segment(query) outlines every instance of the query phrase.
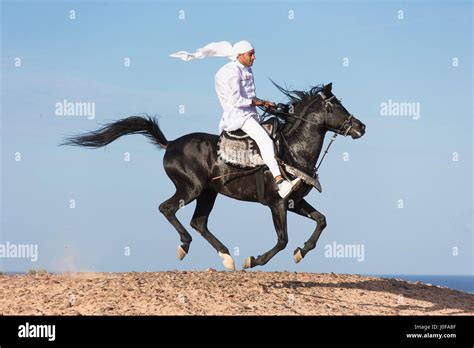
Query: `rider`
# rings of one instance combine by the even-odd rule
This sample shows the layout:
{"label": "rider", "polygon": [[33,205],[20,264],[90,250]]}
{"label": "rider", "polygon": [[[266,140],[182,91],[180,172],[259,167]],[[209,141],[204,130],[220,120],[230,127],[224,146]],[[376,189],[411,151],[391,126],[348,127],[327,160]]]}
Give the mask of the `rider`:
{"label": "rider", "polygon": [[260,115],[257,113],[256,106],[263,106],[267,108],[274,108],[275,104],[272,102],[261,100],[256,97],[253,73],[251,67],[256,58],[254,48],[250,42],[244,40],[236,43],[232,49],[232,56],[237,59],[226,64],[218,70],[215,76],[215,88],[220,102],[224,110],[219,126],[220,132],[241,129],[251,137],[257,144],[260,150],[262,158],[265,163],[269,168],[278,186],[280,196],[284,198],[290,194],[293,188],[300,179],[299,178],[290,182],[282,178],[275,156],[273,142],[268,134],[260,124]]}
{"label": "rider", "polygon": [[263,160],[270,170],[278,187],[278,193],[283,198],[287,197],[292,191],[295,185],[302,179],[298,178],[290,182],[283,179],[275,158],[273,142],[268,134],[260,124],[260,116],[257,112],[256,106],[263,106],[267,108],[274,108],[275,104],[269,101],[261,100],[256,97],[253,74],[251,67],[255,59],[255,50],[250,42],[243,40],[232,46],[227,42],[212,43],[192,54],[182,51],[170,55],[186,60],[208,56],[226,56],[232,60],[220,68],[215,76],[215,87],[219,100],[224,111],[219,124],[220,132],[241,129],[251,137],[258,145]]}

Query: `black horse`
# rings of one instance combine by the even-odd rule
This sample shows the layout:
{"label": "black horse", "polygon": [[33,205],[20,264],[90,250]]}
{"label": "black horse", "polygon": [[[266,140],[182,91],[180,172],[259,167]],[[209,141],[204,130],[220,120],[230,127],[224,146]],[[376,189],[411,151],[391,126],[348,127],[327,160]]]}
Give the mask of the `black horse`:
{"label": "black horse", "polygon": [[[218,158],[217,149],[218,135],[203,133],[191,133],[169,142],[160,129],[155,119],[149,117],[133,116],[106,125],[95,131],[69,138],[64,144],[97,148],[107,145],[121,136],[129,134],[143,134],[160,147],[166,149],[163,161],[165,171],[176,187],[175,195],[160,204],[159,209],[178,232],[182,243],[177,250],[180,261],[188,253],[192,237],[176,217],[176,212],[185,205],[197,199],[196,207],[190,225],[199,232],[217,251],[228,269],[235,269],[234,263],[228,249],[208,230],[207,223],[218,193],[240,200],[258,202],[255,171],[245,175],[249,170],[224,163]],[[365,134],[365,125],[348,112],[337,98],[332,93],[332,84],[314,87],[307,91],[290,91],[277,86],[289,99],[290,112],[279,114],[286,118],[280,135],[283,143],[280,157],[284,162],[310,175],[314,174],[316,164],[320,154],[326,132],[330,131],[357,139]],[[271,212],[278,239],[276,245],[268,251],[257,257],[248,257],[245,261],[243,268],[265,265],[274,255],[286,247],[288,241],[287,228],[287,210],[314,220],[317,224],[314,231],[302,248],[297,248],[294,252],[294,261],[299,262],[310,250],[314,249],[322,231],[326,226],[326,217],[303,199],[310,191],[312,187],[303,182],[287,199],[280,198],[272,174],[267,170],[264,178],[265,186],[264,197]],[[229,173],[241,173],[233,180],[229,180]]]}

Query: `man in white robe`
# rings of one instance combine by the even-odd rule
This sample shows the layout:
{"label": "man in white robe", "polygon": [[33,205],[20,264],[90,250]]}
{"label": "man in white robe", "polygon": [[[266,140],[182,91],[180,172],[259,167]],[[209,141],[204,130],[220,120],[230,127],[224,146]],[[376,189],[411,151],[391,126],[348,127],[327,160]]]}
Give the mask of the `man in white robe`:
{"label": "man in white robe", "polygon": [[282,178],[279,167],[275,158],[273,142],[269,135],[260,124],[261,118],[257,111],[255,106],[263,106],[269,108],[275,107],[274,103],[256,98],[253,72],[251,68],[255,59],[255,50],[250,42],[243,40],[232,46],[227,42],[212,43],[194,53],[182,51],[170,55],[187,61],[196,58],[203,58],[207,56],[227,56],[231,61],[220,68],[215,76],[215,87],[223,112],[219,125],[219,132],[241,129],[245,132],[257,143],[263,160],[271,172],[278,187],[278,194],[285,199],[291,192],[300,179],[298,178],[290,182]]}

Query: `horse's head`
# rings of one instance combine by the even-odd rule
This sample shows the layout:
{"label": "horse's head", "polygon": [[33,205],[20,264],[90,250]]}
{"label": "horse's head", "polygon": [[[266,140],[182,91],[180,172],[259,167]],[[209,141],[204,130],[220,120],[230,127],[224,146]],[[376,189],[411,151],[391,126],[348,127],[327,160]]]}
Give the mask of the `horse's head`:
{"label": "horse's head", "polygon": [[345,109],[340,100],[338,100],[332,92],[332,82],[326,85],[313,87],[308,91],[291,91],[283,88],[272,81],[276,87],[290,99],[290,103],[286,104],[278,104],[279,108],[277,110],[276,115],[284,116],[285,120],[290,123],[290,127],[293,128],[292,124],[299,119],[308,123],[315,124],[322,129],[331,131],[345,136],[349,135],[354,139],[362,137],[365,133],[366,126]]}
{"label": "horse's head", "polygon": [[320,98],[321,107],[320,111],[324,114],[323,127],[338,134],[346,136],[349,135],[354,139],[362,137],[365,133],[366,126],[345,109],[345,108],[332,92],[332,83],[324,86],[318,94]]}

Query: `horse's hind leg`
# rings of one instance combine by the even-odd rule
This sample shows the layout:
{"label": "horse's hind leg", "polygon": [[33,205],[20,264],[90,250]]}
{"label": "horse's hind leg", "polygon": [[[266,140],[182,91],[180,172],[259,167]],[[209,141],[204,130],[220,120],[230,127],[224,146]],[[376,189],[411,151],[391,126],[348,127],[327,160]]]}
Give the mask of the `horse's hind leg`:
{"label": "horse's hind leg", "polygon": [[234,262],[227,247],[220,242],[209,230],[207,226],[209,214],[213,208],[217,196],[217,192],[209,190],[204,190],[200,196],[196,200],[196,207],[191,222],[191,226],[199,232],[216,250],[221,258],[223,258],[223,263],[225,267],[231,270],[235,270]]}
{"label": "horse's hind leg", "polygon": [[172,197],[160,204],[159,209],[160,211],[176,229],[180,235],[180,239],[182,243],[177,249],[177,254],[179,259],[181,260],[185,257],[189,250],[189,248],[192,238],[188,231],[186,230],[176,217],[176,212],[182,207],[194,200],[196,196],[192,196],[189,192],[193,192],[193,190],[186,190],[182,188],[180,189],[177,184],[177,191]]}

